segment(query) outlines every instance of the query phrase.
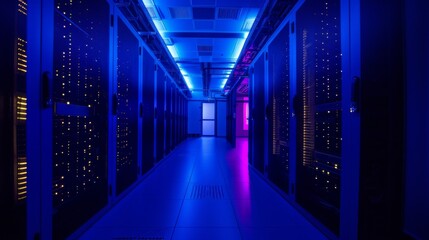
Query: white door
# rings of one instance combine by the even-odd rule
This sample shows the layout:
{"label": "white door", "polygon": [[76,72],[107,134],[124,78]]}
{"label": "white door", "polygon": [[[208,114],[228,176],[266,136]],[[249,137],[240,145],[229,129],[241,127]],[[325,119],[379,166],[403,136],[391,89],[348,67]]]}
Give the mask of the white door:
{"label": "white door", "polygon": [[213,103],[202,103],[202,135],[205,136],[214,136],[215,134],[215,104]]}

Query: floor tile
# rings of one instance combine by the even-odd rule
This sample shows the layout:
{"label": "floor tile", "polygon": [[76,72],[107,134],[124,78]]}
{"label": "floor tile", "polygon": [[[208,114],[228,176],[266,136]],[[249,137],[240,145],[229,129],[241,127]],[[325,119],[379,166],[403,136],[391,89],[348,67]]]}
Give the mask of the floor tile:
{"label": "floor tile", "polygon": [[182,200],[156,199],[142,199],[134,198],[124,200],[105,215],[96,225],[100,227],[109,227],[113,228],[118,227],[174,227],[179,213],[182,202]]}
{"label": "floor tile", "polygon": [[232,200],[234,203],[234,207],[238,221],[240,227],[274,227],[293,226],[297,226],[297,224],[292,218],[289,214],[290,213],[289,209],[283,206],[279,206],[264,204],[259,201],[251,199],[247,199],[243,200]]}
{"label": "floor tile", "polygon": [[173,235],[172,239],[175,240],[241,240],[241,236],[238,228],[176,228]]}
{"label": "floor tile", "polygon": [[233,209],[231,206],[230,200],[208,200],[185,200],[182,207],[177,225],[177,227],[237,227],[237,224]]}

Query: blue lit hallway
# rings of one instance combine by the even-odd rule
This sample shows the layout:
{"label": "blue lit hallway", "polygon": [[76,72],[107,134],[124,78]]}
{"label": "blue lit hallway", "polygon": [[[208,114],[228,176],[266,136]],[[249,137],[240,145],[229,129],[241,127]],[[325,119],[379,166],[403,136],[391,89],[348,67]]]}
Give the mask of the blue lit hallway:
{"label": "blue lit hallway", "polygon": [[294,240],[429,240],[429,0],[34,0],[2,0],[0,31],[2,35],[0,83],[0,240],[103,240],[107,239],[178,240]]}
{"label": "blue lit hallway", "polygon": [[225,138],[201,137],[203,138],[190,138],[183,143],[150,174],[84,234],[79,239],[184,239],[188,240],[197,239],[305,239],[317,240],[326,238],[259,176],[254,171],[248,167],[247,154],[248,147],[246,138],[237,138],[237,148],[232,148]]}

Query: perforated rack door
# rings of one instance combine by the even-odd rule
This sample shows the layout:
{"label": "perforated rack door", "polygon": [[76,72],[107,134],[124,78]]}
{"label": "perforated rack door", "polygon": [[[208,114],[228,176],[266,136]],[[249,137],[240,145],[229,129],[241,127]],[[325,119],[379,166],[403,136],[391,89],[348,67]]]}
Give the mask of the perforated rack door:
{"label": "perforated rack door", "polygon": [[284,27],[270,44],[268,48],[268,62],[269,66],[268,71],[268,110],[267,114],[268,124],[268,178],[280,188],[287,193],[289,189],[289,148],[290,96],[290,86],[289,33],[289,23]]}
{"label": "perforated rack door", "polygon": [[253,121],[252,127],[252,143],[253,149],[252,160],[254,167],[262,173],[265,171],[264,160],[265,156],[264,155],[265,148],[264,147],[265,121],[265,90],[265,56],[264,54],[255,61],[252,82],[254,88],[252,105],[253,104],[251,113]]}
{"label": "perforated rack door", "polygon": [[117,118],[116,133],[116,194],[119,194],[134,182],[136,181],[138,173],[137,163],[138,153],[138,102],[138,83],[139,69],[138,62],[139,42],[128,26],[118,17],[117,36],[117,100],[118,104],[116,118]]}
{"label": "perforated rack door", "polygon": [[340,0],[328,0],[322,1],[312,0],[305,2],[296,14],[297,54],[297,95],[296,99],[297,111],[297,183],[296,200],[332,231],[338,234],[339,228],[340,180],[341,169],[342,99],[342,77],[340,17]]}
{"label": "perforated rack door", "polygon": [[60,0],[55,0],[54,4],[53,61],[53,120],[53,172],[52,187],[54,215],[53,220],[54,239],[61,239],[69,234],[107,204],[107,108],[107,100],[109,68],[109,5],[103,0],[73,2]]}
{"label": "perforated rack door", "polygon": [[145,173],[153,167],[154,163],[154,141],[155,137],[154,126],[155,120],[154,111],[154,102],[155,67],[154,59],[153,58],[146,49],[143,49],[143,107],[143,113],[142,142],[142,172]]}
{"label": "perforated rack door", "polygon": [[156,137],[156,161],[159,161],[164,158],[165,141],[165,84],[166,76],[164,70],[160,68],[157,69],[156,86],[157,95],[156,100]]}

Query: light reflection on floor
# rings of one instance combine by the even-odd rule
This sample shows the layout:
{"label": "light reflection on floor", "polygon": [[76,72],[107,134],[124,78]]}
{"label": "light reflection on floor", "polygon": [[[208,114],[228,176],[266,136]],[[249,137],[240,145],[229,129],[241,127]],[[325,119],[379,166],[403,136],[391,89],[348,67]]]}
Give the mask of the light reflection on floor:
{"label": "light reflection on floor", "polygon": [[248,146],[246,138],[237,138],[237,146],[234,150],[224,138],[203,137],[189,139],[175,149],[170,156],[159,165],[157,169],[83,235],[80,239],[182,239],[187,240],[228,239],[309,239],[313,240],[325,239],[323,235],[309,223],[274,190],[248,167]]}

